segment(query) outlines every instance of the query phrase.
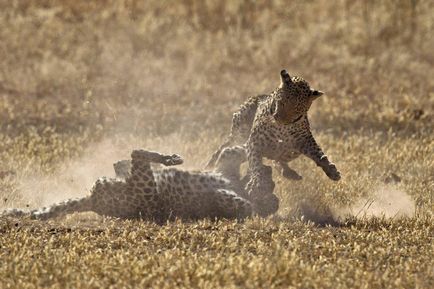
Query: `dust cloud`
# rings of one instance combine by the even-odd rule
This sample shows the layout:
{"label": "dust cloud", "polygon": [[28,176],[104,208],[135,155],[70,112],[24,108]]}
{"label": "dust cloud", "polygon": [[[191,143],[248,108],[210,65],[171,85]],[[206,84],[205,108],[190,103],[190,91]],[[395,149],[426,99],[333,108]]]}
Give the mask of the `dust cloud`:
{"label": "dust cloud", "polygon": [[25,203],[20,203],[20,206],[27,205],[31,208],[49,205],[67,199],[81,197],[89,194],[93,185],[98,178],[105,177],[110,178],[115,177],[113,163],[125,159],[130,159],[131,152],[135,149],[144,149],[153,151],[157,151],[164,154],[180,154],[185,160],[185,164],[176,168],[192,169],[196,169],[201,166],[202,155],[197,155],[197,147],[201,145],[200,138],[197,143],[186,142],[181,133],[176,133],[165,136],[155,136],[151,137],[135,136],[127,133],[125,134],[118,134],[108,137],[97,143],[88,144],[88,147],[79,158],[73,159],[65,162],[55,173],[47,174],[30,169],[18,177],[18,191]]}
{"label": "dust cloud", "polygon": [[389,184],[385,184],[377,187],[371,195],[359,198],[350,205],[344,206],[326,205],[322,203],[316,203],[312,200],[308,201],[305,200],[299,203],[299,215],[301,215],[302,219],[322,225],[338,225],[344,223],[348,220],[364,220],[372,218],[397,219],[405,217],[413,217],[415,213],[415,201],[405,192],[394,185]]}
{"label": "dust cloud", "polygon": [[411,217],[415,214],[415,202],[408,194],[392,185],[383,185],[377,189],[371,197],[360,199],[348,208],[342,208],[338,210],[336,215],[340,218],[351,217],[361,218],[378,217],[390,218]]}
{"label": "dust cloud", "polygon": [[114,172],[112,164],[116,161],[122,159],[127,159],[129,156],[127,150],[123,149],[112,140],[108,139],[97,144],[89,146],[82,156],[77,159],[71,160],[60,166],[57,172],[53,174],[45,174],[36,172],[24,174],[19,180],[19,191],[23,198],[28,202],[30,207],[37,206],[43,206],[67,199],[84,196],[88,194],[94,183],[97,179],[104,176],[109,177],[114,177]]}

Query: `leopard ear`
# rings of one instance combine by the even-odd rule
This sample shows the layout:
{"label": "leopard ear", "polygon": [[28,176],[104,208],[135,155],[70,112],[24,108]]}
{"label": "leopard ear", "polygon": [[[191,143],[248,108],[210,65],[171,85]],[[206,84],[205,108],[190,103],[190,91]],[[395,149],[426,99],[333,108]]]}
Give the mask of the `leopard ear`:
{"label": "leopard ear", "polygon": [[291,78],[287,71],[284,68],[283,71],[282,69],[280,73],[281,79],[281,87],[285,86],[289,86],[292,82]]}
{"label": "leopard ear", "polygon": [[317,90],[311,90],[311,99],[314,100],[323,95],[324,93],[324,92]]}

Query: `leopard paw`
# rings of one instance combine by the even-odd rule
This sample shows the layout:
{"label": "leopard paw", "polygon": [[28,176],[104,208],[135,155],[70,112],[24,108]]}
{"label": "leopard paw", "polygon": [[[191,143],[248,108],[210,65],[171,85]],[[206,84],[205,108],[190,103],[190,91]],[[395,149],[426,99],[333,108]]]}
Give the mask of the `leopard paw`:
{"label": "leopard paw", "polygon": [[176,154],[171,155],[163,156],[161,163],[166,166],[170,166],[179,165],[183,163],[183,161],[182,157]]}

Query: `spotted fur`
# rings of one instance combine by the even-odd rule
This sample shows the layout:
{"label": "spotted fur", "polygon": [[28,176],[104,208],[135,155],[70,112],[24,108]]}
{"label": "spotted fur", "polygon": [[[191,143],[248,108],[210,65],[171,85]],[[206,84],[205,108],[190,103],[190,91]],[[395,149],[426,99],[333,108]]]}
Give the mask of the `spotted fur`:
{"label": "spotted fur", "polygon": [[340,179],[340,174],[335,165],[330,162],[312,135],[308,119],[307,113],[313,101],[324,93],[310,88],[308,83],[300,77],[290,77],[286,70],[281,70],[281,85],[269,95],[258,95],[247,100],[233,116],[231,132],[227,140],[213,155],[206,167],[211,168],[215,165],[215,160],[224,148],[235,144],[246,146],[249,165],[250,179],[246,189],[251,200],[257,199],[261,203],[261,196],[269,194],[263,191],[263,187],[270,187],[274,186],[272,178],[260,177],[263,166],[263,156],[274,161],[284,177],[297,180],[301,179],[300,175],[288,166],[288,162],[303,154],[320,166],[329,178],[336,181]]}
{"label": "spotted fur", "polygon": [[[136,150],[131,153],[132,161],[121,161],[114,164],[115,171],[117,175],[116,179],[101,178],[94,185],[89,196],[56,204],[46,208],[35,210],[29,213],[31,218],[40,219],[47,219],[75,212],[92,211],[102,215],[128,219],[147,219],[162,222],[176,218],[184,219],[215,218],[235,218],[242,219],[252,214],[252,207],[249,201],[237,194],[236,190],[243,190],[243,186],[240,182],[239,173],[240,165],[245,159],[245,151],[241,148],[228,148],[223,151],[218,160],[215,172],[197,172],[185,171],[173,168],[163,169],[151,169],[151,163],[158,163],[167,166],[180,164],[184,161],[177,155],[169,156],[143,150]],[[20,210],[12,210],[2,214],[10,216],[22,216],[28,214]]]}

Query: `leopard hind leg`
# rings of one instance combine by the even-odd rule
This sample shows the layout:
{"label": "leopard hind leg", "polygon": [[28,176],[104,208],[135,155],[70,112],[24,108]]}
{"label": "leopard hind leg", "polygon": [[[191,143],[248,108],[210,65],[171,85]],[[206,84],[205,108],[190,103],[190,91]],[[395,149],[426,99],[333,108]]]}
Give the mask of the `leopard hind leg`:
{"label": "leopard hind leg", "polygon": [[266,95],[258,95],[249,98],[244,104],[242,104],[239,110],[233,114],[231,130],[230,134],[226,140],[212,156],[204,168],[209,169],[214,168],[219,157],[223,150],[227,147],[235,145],[241,145],[245,143],[249,137],[259,103],[268,96]]}

